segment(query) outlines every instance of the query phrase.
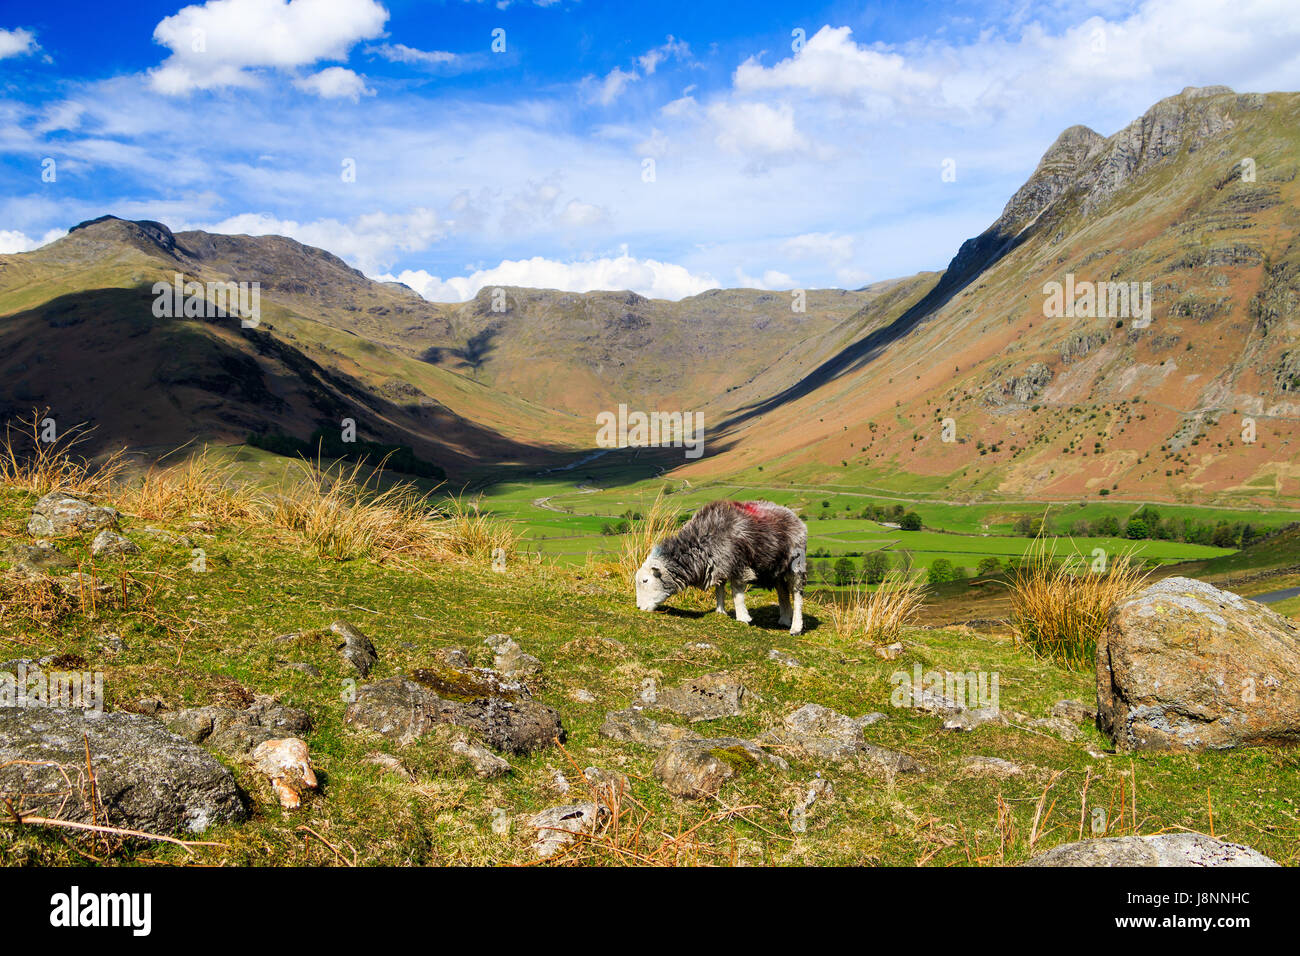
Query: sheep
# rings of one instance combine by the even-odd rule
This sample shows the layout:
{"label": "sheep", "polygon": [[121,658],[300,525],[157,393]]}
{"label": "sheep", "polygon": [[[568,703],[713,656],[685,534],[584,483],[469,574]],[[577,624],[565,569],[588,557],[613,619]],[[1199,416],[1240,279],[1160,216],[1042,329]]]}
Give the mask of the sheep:
{"label": "sheep", "polygon": [[781,626],[788,626],[792,635],[803,632],[802,598],[807,576],[807,527],[792,510],[770,502],[717,500],[706,504],[676,533],[655,545],[634,577],[638,609],[655,611],[668,597],[690,587],[714,588],[717,612],[725,614],[726,584],[731,584],[737,621],[748,623],[753,621],[745,605],[745,593],[750,587],[773,588],[777,591]]}

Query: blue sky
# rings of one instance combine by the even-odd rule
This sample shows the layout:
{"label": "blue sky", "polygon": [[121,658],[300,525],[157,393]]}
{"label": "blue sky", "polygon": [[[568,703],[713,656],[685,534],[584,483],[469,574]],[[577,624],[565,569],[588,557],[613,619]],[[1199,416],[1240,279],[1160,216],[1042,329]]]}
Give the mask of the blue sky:
{"label": "blue sky", "polygon": [[330,250],[373,277],[400,278],[435,301],[463,300],[485,285],[515,284],[572,289],[625,288],[673,299],[712,287],[848,287],[945,265],[961,241],[988,226],[1062,128],[1082,122],[1108,136],[1183,86],[1223,83],[1240,90],[1300,90],[1300,14],[1294,0],[1160,0],[1084,3],[656,3],[325,0],[219,0],[182,7],[173,1],[114,4],[49,2],[0,4],[0,253],[32,249],[79,221],[107,213],[229,233],[281,233]]}

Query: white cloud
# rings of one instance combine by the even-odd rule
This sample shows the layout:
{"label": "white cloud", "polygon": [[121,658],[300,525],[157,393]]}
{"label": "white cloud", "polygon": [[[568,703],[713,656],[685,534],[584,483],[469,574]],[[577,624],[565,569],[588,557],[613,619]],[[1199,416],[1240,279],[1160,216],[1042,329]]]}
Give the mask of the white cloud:
{"label": "white cloud", "polygon": [[25,55],[36,52],[39,48],[35,41],[34,34],[29,30],[18,28],[13,30],[0,28],[0,59],[16,56]]}
{"label": "white cloud", "polygon": [[39,248],[67,234],[65,229],[51,229],[38,239],[32,239],[20,231],[6,230],[0,230],[0,254],[9,254],[27,252]]}
{"label": "white cloud", "polygon": [[317,73],[295,80],[293,85],[302,90],[313,93],[325,99],[346,98],[358,103],[360,96],[373,96],[375,91],[366,86],[364,78],[350,69],[335,66],[327,68]]}
{"label": "white cloud", "polygon": [[390,62],[427,67],[441,66],[455,62],[460,58],[455,54],[445,51],[427,51],[413,48],[404,44],[385,44],[367,47],[365,52],[376,54]]}
{"label": "white cloud", "polygon": [[188,6],[161,21],[154,30],[154,40],[170,50],[170,56],[149,75],[154,89],[167,94],[184,94],[196,89],[257,85],[256,68],[294,69],[325,60],[344,60],[354,43],[380,35],[389,14],[376,0],[209,0],[205,4]]}
{"label": "white cloud", "polygon": [[588,98],[592,101],[607,106],[616,100],[631,82],[639,79],[639,75],[634,71],[627,71],[615,66],[601,81],[596,81],[594,77],[590,77],[586,80],[589,89]]}
{"label": "white cloud", "polygon": [[800,284],[795,279],[784,273],[773,269],[765,270],[760,278],[748,275],[738,266],[734,273],[736,277],[738,287],[770,291],[785,290],[800,288]]}
{"label": "white cloud", "polygon": [[577,292],[600,290],[630,290],[649,297],[676,300],[720,286],[710,275],[693,273],[682,266],[650,259],[637,259],[625,253],[617,257],[565,262],[539,257],[523,260],[504,260],[495,268],[475,271],[471,275],[443,280],[423,270],[405,270],[396,275],[376,276],[382,281],[402,281],[430,301],[469,301],[484,287],[513,286]]}
{"label": "white cloud", "polygon": [[663,45],[652,49],[637,59],[638,63],[646,76],[654,74],[659,64],[670,58],[680,60],[686,60],[690,58],[691,52],[689,44],[684,41],[677,40],[670,34]]}
{"label": "white cloud", "polygon": [[917,93],[933,90],[939,84],[936,77],[908,66],[904,58],[881,45],[871,48],[855,43],[851,38],[851,28],[824,26],[808,40],[799,52],[769,68],[762,67],[753,57],[747,60],[735,71],[734,88],[743,93],[774,89],[799,89],[813,94],[858,99],[880,93],[892,98],[905,98]]}
{"label": "white cloud", "polygon": [[582,202],[575,199],[568,202],[564,207],[560,214],[559,220],[562,224],[577,228],[589,228],[600,225],[606,222],[608,218],[606,211],[598,205]]}
{"label": "white cloud", "polygon": [[369,274],[385,269],[399,253],[423,251],[445,235],[446,228],[434,211],[426,208],[417,208],[403,214],[378,212],[361,215],[348,222],[328,218],[305,222],[281,219],[266,214],[248,213],[232,217],[212,225],[200,225],[191,227],[222,234],[283,235],[329,251]]}
{"label": "white cloud", "polygon": [[796,130],[793,109],[789,104],[770,105],[760,102],[747,102],[733,103],[721,101],[709,106],[708,115],[716,127],[716,144],[725,150],[741,153],[778,154],[808,151],[808,141]]}

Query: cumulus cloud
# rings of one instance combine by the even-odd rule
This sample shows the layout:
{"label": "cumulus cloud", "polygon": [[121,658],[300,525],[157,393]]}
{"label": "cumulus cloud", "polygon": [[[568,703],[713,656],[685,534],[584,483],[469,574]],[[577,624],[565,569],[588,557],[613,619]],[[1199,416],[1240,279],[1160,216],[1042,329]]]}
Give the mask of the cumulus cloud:
{"label": "cumulus cloud", "polygon": [[809,149],[809,141],[796,130],[793,107],[789,104],[770,105],[762,102],[733,102],[721,101],[710,105],[708,115],[716,127],[716,143],[720,148],[739,153],[756,153],[769,155],[804,152]]}
{"label": "cumulus cloud", "polygon": [[154,30],[154,41],[170,50],[170,56],[149,75],[153,88],[167,94],[185,94],[197,89],[257,85],[257,68],[292,70],[324,60],[343,60],[355,43],[381,35],[389,14],[376,0],[209,0],[205,4],[188,6],[161,21]]}
{"label": "cumulus cloud", "polygon": [[707,274],[696,274],[679,265],[650,259],[637,259],[625,253],[615,257],[566,262],[539,257],[523,260],[504,260],[495,268],[476,271],[467,276],[442,279],[423,270],[405,270],[396,275],[378,275],[379,280],[403,282],[431,301],[443,302],[468,301],[485,287],[514,286],[577,292],[600,290],[630,290],[652,298],[676,300],[718,287],[717,281]]}
{"label": "cumulus cloud", "polygon": [[332,217],[302,223],[259,213],[241,214],[211,225],[201,225],[193,227],[220,234],[283,235],[333,253],[368,274],[385,269],[399,253],[423,251],[443,237],[447,230],[433,209],[417,208],[405,213],[377,212],[361,215],[345,223]]}
{"label": "cumulus cloud", "polygon": [[30,238],[21,231],[7,230],[0,230],[0,254],[9,254],[26,252],[39,248],[67,234],[65,229],[52,229],[38,239]]}
{"label": "cumulus cloud", "polygon": [[304,91],[313,93],[325,99],[346,98],[358,103],[360,97],[374,95],[374,90],[367,87],[364,78],[350,69],[335,66],[327,68],[317,73],[295,80],[295,86]]}
{"label": "cumulus cloud", "polygon": [[0,28],[0,59],[30,54],[36,52],[39,48],[35,41],[34,34],[29,30],[18,28],[13,30]]}
{"label": "cumulus cloud", "polygon": [[766,269],[760,278],[746,274],[741,267],[736,267],[735,272],[738,287],[770,291],[799,288],[800,284],[793,277],[774,269]]}

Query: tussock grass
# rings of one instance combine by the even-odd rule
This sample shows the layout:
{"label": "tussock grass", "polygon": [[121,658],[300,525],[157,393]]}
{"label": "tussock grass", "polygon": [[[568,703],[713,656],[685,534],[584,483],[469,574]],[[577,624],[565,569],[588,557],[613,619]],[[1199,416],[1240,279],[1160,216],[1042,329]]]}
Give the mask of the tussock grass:
{"label": "tussock grass", "polygon": [[630,529],[622,538],[618,569],[623,576],[630,579],[641,565],[653,546],[676,531],[679,526],[680,510],[669,502],[661,489],[641,518],[632,520]]}
{"label": "tussock grass", "polygon": [[98,461],[92,461],[77,453],[77,448],[89,440],[91,431],[82,424],[56,430],[54,440],[45,442],[45,430],[42,425],[50,410],[38,413],[34,408],[29,417],[6,421],[4,436],[0,440],[0,484],[8,485],[39,495],[60,491],[73,495],[96,495],[105,493],[121,476],[126,464],[122,451],[115,452]]}
{"label": "tussock grass", "polygon": [[832,627],[839,638],[846,641],[886,644],[894,641],[905,627],[913,623],[924,606],[924,587],[919,580],[897,571],[888,573],[874,591],[858,585],[845,594],[841,600],[828,603],[826,608]]}
{"label": "tussock grass", "polygon": [[513,556],[517,549],[520,533],[514,525],[481,512],[477,501],[468,503],[458,498],[451,498],[440,507],[442,517],[438,525],[441,548],[450,555],[477,560],[493,561],[499,559],[503,561]]}
{"label": "tussock grass", "polygon": [[1113,606],[1145,587],[1151,573],[1127,552],[1110,558],[1104,570],[1094,571],[1087,560],[1076,556],[1066,560],[1056,561],[1055,545],[1040,537],[1013,573],[1011,583],[1011,620],[1017,644],[1026,647],[1034,654],[1070,669],[1083,670],[1093,668],[1097,644]]}
{"label": "tussock grass", "polygon": [[218,461],[206,446],[200,453],[169,467],[152,466],[137,484],[127,485],[117,490],[116,495],[124,510],[139,517],[155,520],[190,518],[228,522],[261,519],[266,515],[269,503],[256,489],[239,481],[234,463]]}
{"label": "tussock grass", "polygon": [[446,537],[427,498],[408,485],[400,484],[378,490],[379,471],[368,472],[361,463],[325,465],[319,462],[300,461],[293,478],[271,498],[268,517],[273,525],[297,533],[320,557],[342,560],[358,557],[398,554],[436,556],[444,553]]}

